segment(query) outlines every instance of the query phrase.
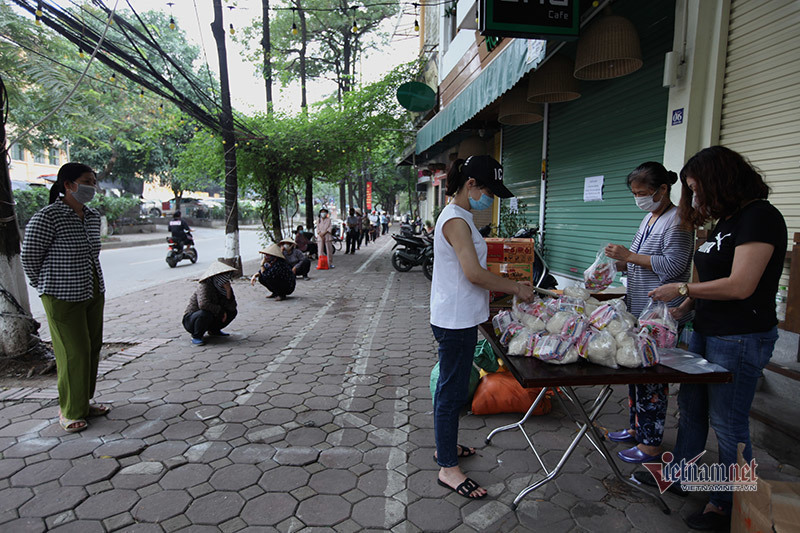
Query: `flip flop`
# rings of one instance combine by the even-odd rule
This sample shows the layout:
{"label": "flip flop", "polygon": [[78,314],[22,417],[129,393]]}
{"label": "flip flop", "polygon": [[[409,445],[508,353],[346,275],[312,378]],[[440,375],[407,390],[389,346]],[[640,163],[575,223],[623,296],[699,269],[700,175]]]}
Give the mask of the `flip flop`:
{"label": "flip flop", "polygon": [[111,411],[111,407],[105,405],[99,404],[95,404],[89,406],[88,416],[90,417],[103,416],[107,414]]}
{"label": "flip flop", "polygon": [[471,496],[471,493],[480,488],[480,487],[475,481],[470,478],[466,478],[458,487],[454,488],[437,478],[437,482],[439,485],[449,489],[466,498],[471,499],[482,499],[487,496],[488,492],[478,496]]}
{"label": "flip flop", "polygon": [[[470,457],[476,455],[477,451],[467,446],[462,445],[457,443],[458,450],[457,457],[462,458]],[[435,451],[433,455],[433,460],[437,462],[437,457]]]}
{"label": "flip flop", "polygon": [[59,415],[59,423],[63,430],[69,433],[74,433],[79,432],[89,427],[85,420],[81,419],[72,420]]}

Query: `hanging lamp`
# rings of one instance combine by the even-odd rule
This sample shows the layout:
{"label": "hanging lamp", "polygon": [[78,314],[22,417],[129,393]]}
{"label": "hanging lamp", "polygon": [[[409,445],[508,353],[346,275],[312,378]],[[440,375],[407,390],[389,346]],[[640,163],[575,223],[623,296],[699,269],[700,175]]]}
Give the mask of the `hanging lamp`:
{"label": "hanging lamp", "polygon": [[499,107],[498,122],[505,125],[517,126],[537,123],[543,120],[544,115],[542,107],[535,103],[529,103],[526,97],[527,88],[525,83],[520,83],[502,96]]}
{"label": "hanging lamp", "polygon": [[568,56],[561,54],[555,54],[530,76],[527,91],[527,101],[541,103],[556,103],[574,100],[580,97],[579,82],[573,75],[574,63]]}
{"label": "hanging lamp", "polygon": [[603,80],[617,78],[634,72],[643,66],[640,42],[636,28],[629,20],[621,16],[608,14],[591,24],[577,43],[574,76],[579,79],[586,80]]}
{"label": "hanging lamp", "polygon": [[471,156],[482,155],[487,155],[488,153],[485,140],[477,135],[474,135],[463,140],[458,146],[458,153],[457,157],[460,159],[465,159]]}

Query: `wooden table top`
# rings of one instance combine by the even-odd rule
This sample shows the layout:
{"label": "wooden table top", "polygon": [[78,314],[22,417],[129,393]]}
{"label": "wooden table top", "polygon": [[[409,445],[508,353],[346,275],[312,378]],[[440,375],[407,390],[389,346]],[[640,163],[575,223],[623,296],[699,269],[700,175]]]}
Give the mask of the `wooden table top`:
{"label": "wooden table top", "polygon": [[558,365],[547,363],[533,357],[507,355],[506,349],[499,344],[490,321],[478,326],[479,330],[490,343],[495,352],[500,355],[507,367],[523,387],[587,386],[596,385],[662,383],[724,383],[732,381],[732,374],[728,372],[715,372],[699,374],[684,373],[659,364],[652,367],[631,369],[627,368],[614,369],[594,364],[584,360],[572,364]]}

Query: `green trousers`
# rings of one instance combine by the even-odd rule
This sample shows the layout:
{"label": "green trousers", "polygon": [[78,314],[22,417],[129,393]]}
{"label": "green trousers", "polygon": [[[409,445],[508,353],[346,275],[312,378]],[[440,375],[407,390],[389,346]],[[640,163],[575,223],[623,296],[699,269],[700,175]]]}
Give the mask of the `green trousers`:
{"label": "green trousers", "polygon": [[64,301],[45,294],[41,298],[47,317],[57,364],[57,383],[61,415],[71,420],[82,419],[88,415],[89,403],[94,394],[102,340],[104,299],[104,294],[99,291],[97,277],[94,281],[94,293],[91,299],[79,302]]}

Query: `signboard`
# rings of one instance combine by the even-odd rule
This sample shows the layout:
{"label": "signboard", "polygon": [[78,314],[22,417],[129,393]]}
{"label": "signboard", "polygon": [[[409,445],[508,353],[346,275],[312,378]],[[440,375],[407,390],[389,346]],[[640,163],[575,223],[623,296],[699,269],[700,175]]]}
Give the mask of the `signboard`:
{"label": "signboard", "polygon": [[528,39],[543,38],[550,40],[573,40],[578,38],[580,29],[579,0],[479,0],[479,22],[481,34],[487,36],[515,37]]}
{"label": "signboard", "polygon": [[396,95],[399,103],[409,111],[418,112],[426,111],[434,107],[436,103],[436,92],[430,87],[424,83],[411,81],[403,84],[397,89]]}
{"label": "signboard", "polygon": [[594,176],[585,178],[583,198],[584,202],[599,201],[603,201],[603,194],[604,176]]}
{"label": "signboard", "polygon": [[672,111],[672,115],[671,124],[672,126],[679,125],[683,123],[684,112],[684,108],[680,108]]}
{"label": "signboard", "polygon": [[367,211],[373,210],[372,209],[372,188],[373,182],[367,180],[366,185],[366,207]]}

